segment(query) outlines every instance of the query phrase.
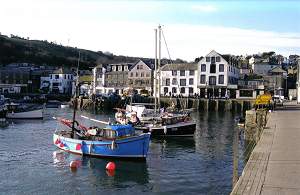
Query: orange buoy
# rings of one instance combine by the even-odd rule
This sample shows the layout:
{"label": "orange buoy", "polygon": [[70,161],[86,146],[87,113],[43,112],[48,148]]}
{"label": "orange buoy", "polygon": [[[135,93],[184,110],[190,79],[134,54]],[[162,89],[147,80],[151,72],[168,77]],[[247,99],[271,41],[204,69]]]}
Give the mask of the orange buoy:
{"label": "orange buoy", "polygon": [[70,170],[75,170],[79,167],[81,166],[81,161],[77,160],[73,160],[75,161],[71,161],[69,165],[69,167],[72,169]]}
{"label": "orange buoy", "polygon": [[108,164],[107,162],[106,169],[110,171],[111,171],[115,170],[116,166],[114,162],[109,162]]}

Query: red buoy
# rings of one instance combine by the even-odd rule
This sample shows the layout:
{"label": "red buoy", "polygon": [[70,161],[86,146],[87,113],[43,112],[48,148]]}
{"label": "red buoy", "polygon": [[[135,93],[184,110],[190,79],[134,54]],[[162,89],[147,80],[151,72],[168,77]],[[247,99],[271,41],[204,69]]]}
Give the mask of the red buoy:
{"label": "red buoy", "polygon": [[76,150],[81,150],[81,146],[82,146],[79,142],[76,146]]}
{"label": "red buoy", "polygon": [[61,142],[59,146],[61,147],[64,147],[64,144],[62,143]]}
{"label": "red buoy", "polygon": [[55,142],[56,146],[58,144],[60,144],[60,140],[57,138]]}
{"label": "red buoy", "polygon": [[115,174],[115,170],[106,170],[106,174],[110,177],[113,177]]}
{"label": "red buoy", "polygon": [[108,164],[107,162],[106,169],[110,171],[111,171],[115,170],[116,166],[114,162],[109,162]]}

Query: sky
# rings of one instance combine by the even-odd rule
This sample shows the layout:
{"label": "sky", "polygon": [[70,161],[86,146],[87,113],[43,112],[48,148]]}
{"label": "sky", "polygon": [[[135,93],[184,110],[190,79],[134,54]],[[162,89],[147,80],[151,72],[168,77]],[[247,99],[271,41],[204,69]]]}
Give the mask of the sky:
{"label": "sky", "polygon": [[[294,0],[262,0],[258,1],[252,0],[247,1],[221,0],[202,1],[190,0],[183,1],[179,0],[168,1],[118,0],[0,0],[0,33],[7,35],[13,34],[32,39],[54,41],[59,44],[97,51],[110,52],[117,55],[154,58],[155,52],[155,41],[154,30],[160,23],[170,52],[170,57],[174,59],[179,58],[192,62],[196,57],[204,56],[213,49],[222,54],[248,55],[266,51],[273,51],[287,56],[291,54],[300,54],[300,1]],[[166,46],[162,43],[162,57],[168,57]]]}

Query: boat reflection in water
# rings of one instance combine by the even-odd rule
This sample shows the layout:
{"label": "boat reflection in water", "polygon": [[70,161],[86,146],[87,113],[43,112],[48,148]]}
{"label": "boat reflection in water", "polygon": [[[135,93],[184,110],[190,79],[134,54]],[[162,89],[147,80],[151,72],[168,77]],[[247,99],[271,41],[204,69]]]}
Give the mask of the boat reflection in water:
{"label": "boat reflection in water", "polygon": [[[173,157],[171,156],[177,157],[182,155],[183,156],[187,154],[188,153],[195,153],[195,138],[193,137],[179,137],[181,138],[175,137],[166,137],[162,139],[160,139],[152,138],[151,142],[153,143],[152,146],[151,148],[150,146],[150,152],[151,154],[155,153],[159,153],[164,156]],[[155,144],[155,149],[154,147]]]}
{"label": "boat reflection in water", "polygon": [[[143,185],[149,183],[149,178],[147,162],[145,161],[127,160],[120,159],[112,161],[116,164],[116,168],[115,172],[110,172],[106,170],[106,164],[112,159],[106,159],[94,158],[73,154],[61,150],[57,150],[53,152],[53,160],[54,166],[59,167],[57,168],[65,167],[69,166],[70,162],[75,161],[79,162],[80,166],[77,168],[79,173],[81,169],[88,170],[88,178],[92,185],[105,185],[105,182],[103,182],[103,179],[113,176],[113,182],[116,185],[120,185],[124,184],[125,185],[132,185],[132,182],[138,184]],[[75,170],[69,169],[73,172]]]}

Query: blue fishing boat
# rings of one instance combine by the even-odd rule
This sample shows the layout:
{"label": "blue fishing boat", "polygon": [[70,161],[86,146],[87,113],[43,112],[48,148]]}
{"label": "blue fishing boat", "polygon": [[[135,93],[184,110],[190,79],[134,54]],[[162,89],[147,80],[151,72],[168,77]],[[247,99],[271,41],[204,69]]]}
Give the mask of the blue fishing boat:
{"label": "blue fishing boat", "polygon": [[[142,133],[138,134],[132,125],[126,125],[108,124],[105,128],[101,128],[97,127],[87,128],[81,125],[76,122],[78,124],[75,131],[75,135],[73,135],[73,131],[67,130],[57,130],[53,135],[53,141],[55,145],[59,148],[68,152],[78,154],[91,156],[98,157],[105,157],[128,158],[146,158],[148,152],[150,139],[150,133]],[[73,123],[72,121],[64,119],[59,119],[63,124],[71,128]]]}

